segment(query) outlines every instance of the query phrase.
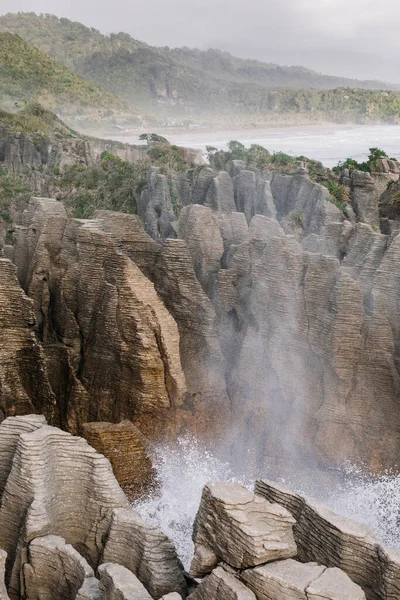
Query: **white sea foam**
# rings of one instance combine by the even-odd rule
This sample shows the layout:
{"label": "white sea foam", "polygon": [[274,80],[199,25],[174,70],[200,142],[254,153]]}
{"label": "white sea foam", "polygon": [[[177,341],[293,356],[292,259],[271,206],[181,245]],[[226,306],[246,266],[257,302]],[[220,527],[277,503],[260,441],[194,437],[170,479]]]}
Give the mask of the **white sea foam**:
{"label": "white sea foam", "polygon": [[[158,447],[154,453],[160,488],[152,497],[135,503],[134,507],[141,515],[145,521],[158,527],[175,543],[179,556],[187,569],[193,553],[193,544],[191,538],[194,519],[199,506],[203,486],[209,481],[240,481],[252,488],[253,481],[244,480],[230,465],[218,459],[211,450],[192,437],[185,437],[172,447]],[[388,475],[375,479],[364,478],[355,469],[346,471],[343,483],[329,486],[304,485],[300,477],[296,484],[287,480],[285,483],[300,493],[305,493],[323,502],[336,512],[369,526],[379,540],[391,547],[400,548],[400,477]]]}
{"label": "white sea foam", "polygon": [[192,437],[183,437],[172,447],[161,447],[155,449],[155,465],[157,470],[160,489],[149,499],[137,502],[133,505],[145,521],[158,527],[175,543],[180,557],[184,565],[188,569],[193,552],[193,544],[191,538],[194,519],[199,506],[203,486],[210,481],[239,481],[229,465],[221,461],[206,447]]}
{"label": "white sea foam", "polygon": [[364,476],[358,476],[324,499],[331,509],[340,514],[360,522],[371,528],[378,540],[390,547],[400,549],[400,476],[385,475],[378,478],[369,479]]}

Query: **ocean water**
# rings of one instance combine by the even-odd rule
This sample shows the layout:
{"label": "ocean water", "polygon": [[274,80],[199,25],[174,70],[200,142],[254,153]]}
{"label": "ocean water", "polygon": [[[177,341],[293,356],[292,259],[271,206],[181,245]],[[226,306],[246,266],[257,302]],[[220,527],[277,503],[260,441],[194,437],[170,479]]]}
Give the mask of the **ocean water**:
{"label": "ocean water", "polygon": [[[192,530],[194,520],[199,506],[203,486],[210,481],[226,481],[241,482],[252,490],[255,480],[245,479],[227,463],[222,461],[208,448],[194,438],[186,437],[181,439],[173,446],[155,448],[155,461],[159,482],[159,489],[149,498],[138,501],[133,505],[145,521],[159,528],[173,541],[184,566],[188,569],[193,555]],[[318,485],[318,474],[315,475],[316,484],[309,488],[300,478],[296,481],[282,481],[297,492],[309,495],[324,503],[335,512],[369,526],[374,532],[377,539],[388,546],[400,549],[400,477],[388,475],[377,478],[369,478],[362,475],[355,469],[348,468],[342,475],[339,484],[336,477],[328,486],[325,479],[324,484]],[[264,472],[260,477],[269,475]]]}
{"label": "ocean water", "polygon": [[[367,159],[369,147],[377,147],[383,149],[391,156],[400,159],[400,125],[364,125],[360,126],[326,125],[320,126],[273,128],[262,130],[217,131],[171,134],[167,131],[162,133],[172,142],[177,145],[195,148],[205,151],[206,146],[210,145],[220,149],[226,149],[229,140],[239,140],[247,146],[253,144],[259,144],[271,151],[281,151],[294,156],[303,155],[321,162],[330,168],[348,157],[361,161]],[[139,143],[138,134],[109,138],[124,142],[135,144]]]}

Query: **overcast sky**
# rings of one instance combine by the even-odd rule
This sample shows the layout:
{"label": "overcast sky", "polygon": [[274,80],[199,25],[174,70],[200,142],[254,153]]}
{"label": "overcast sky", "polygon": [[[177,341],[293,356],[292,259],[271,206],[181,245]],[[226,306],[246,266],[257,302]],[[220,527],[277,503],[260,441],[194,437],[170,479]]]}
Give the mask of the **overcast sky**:
{"label": "overcast sky", "polygon": [[0,13],[22,11],[47,12],[82,22],[106,33],[124,31],[141,40],[157,46],[167,45],[172,47],[185,45],[200,48],[215,47],[230,51],[235,54],[283,64],[301,64],[332,74],[382,79],[400,82],[399,56],[400,52],[400,4],[397,0],[282,0],[53,0],[0,0]]}

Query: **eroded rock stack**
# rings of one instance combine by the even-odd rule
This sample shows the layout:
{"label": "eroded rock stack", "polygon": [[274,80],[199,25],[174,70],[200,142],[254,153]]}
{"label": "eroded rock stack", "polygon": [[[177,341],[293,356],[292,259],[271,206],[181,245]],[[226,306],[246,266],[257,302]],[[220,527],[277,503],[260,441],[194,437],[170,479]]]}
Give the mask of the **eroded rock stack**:
{"label": "eroded rock stack", "polygon": [[316,501],[292,492],[284,486],[264,480],[258,480],[255,487],[256,493],[272,502],[277,502],[288,509],[296,520],[293,530],[298,549],[298,555],[301,561],[316,561],[331,567],[340,567],[350,576],[352,580],[362,587],[368,600],[393,600],[400,596],[400,553],[382,546],[375,538],[373,533],[369,528],[334,513]]}
{"label": "eroded rock stack", "polygon": [[[127,499],[114,477],[109,461],[88,445],[86,441],[46,424],[43,417],[33,415],[24,417],[8,418],[0,425],[1,486],[0,529],[0,548],[7,554],[5,580],[11,600],[20,598],[58,600],[82,598],[101,600],[124,597],[128,600],[136,598],[158,598],[171,592],[186,593],[186,584],[182,568],[172,544],[162,533],[143,523],[138,514],[131,510]],[[132,595],[132,589],[139,590],[142,595]]]}
{"label": "eroded rock stack", "polygon": [[[205,577],[198,587],[188,598],[194,600],[365,600],[366,596],[362,588],[351,580],[346,572],[338,568],[329,568],[315,562],[300,562],[291,558],[297,556],[297,548],[293,534],[294,518],[281,506],[268,501],[238,484],[228,483],[215,483],[205,486],[194,529],[195,554],[191,566],[191,575]],[[329,544],[329,533],[320,542]]]}
{"label": "eroded rock stack", "polygon": [[[382,189],[393,180],[389,203],[396,197],[397,166],[381,161],[365,183],[360,174],[352,176],[353,212],[349,207],[348,218],[332,202],[327,189],[311,181],[304,168],[294,175],[249,170],[243,162],[234,161],[227,172],[204,168],[191,178],[186,174],[164,174],[153,168],[141,199],[139,216],[99,211],[91,221],[68,219],[62,204],[51,199],[32,199],[15,226],[15,245],[7,248],[7,256],[16,263],[19,282],[33,302],[35,322],[28,329],[38,340],[25,338],[22,345],[36,344],[42,392],[23,381],[18,401],[4,400],[3,416],[23,412],[44,412],[56,426],[80,434],[85,423],[99,420],[116,424],[127,418],[150,440],[174,439],[179,432],[190,431],[203,439],[223,441],[224,448],[237,463],[247,451],[259,473],[273,462],[277,471],[310,463],[338,468],[347,460],[378,474],[387,468],[397,469],[400,446],[400,421],[398,417],[400,328],[398,321],[398,292],[400,239],[392,222],[386,236],[376,230],[376,212]],[[10,311],[7,286],[1,289],[4,310]],[[11,264],[4,262],[3,270],[12,270]],[[11,376],[22,379],[21,370]]]}

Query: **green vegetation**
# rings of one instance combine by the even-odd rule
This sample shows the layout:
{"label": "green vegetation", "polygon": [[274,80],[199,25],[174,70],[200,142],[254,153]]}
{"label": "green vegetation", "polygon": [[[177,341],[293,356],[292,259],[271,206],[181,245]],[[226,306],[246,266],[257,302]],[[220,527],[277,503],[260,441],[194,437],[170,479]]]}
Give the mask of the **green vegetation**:
{"label": "green vegetation", "polygon": [[[210,146],[206,147],[208,159],[212,167],[218,170],[225,169],[229,160],[242,160],[250,168],[255,168],[268,171],[277,171],[284,174],[295,174],[301,166],[305,166],[312,181],[319,183],[328,189],[330,196],[330,201],[346,214],[350,191],[348,187],[340,184],[324,166],[321,162],[310,159],[304,156],[294,157],[282,152],[275,152],[271,154],[268,150],[258,145],[251,145],[248,149],[240,142],[234,140],[229,142],[227,151],[220,151]],[[304,220],[297,213],[289,215],[290,220],[298,227],[304,227]],[[376,148],[371,148],[369,158],[371,162],[382,156],[386,156],[384,152]],[[336,174],[340,173],[341,169],[336,168]]]}
{"label": "green vegetation", "polygon": [[77,135],[74,131],[67,126],[52,112],[44,108],[38,103],[30,102],[21,110],[16,113],[12,113],[0,109],[0,125],[9,132],[15,132],[27,134],[40,134],[45,135],[51,133],[57,133],[67,137],[73,135]]}
{"label": "green vegetation", "polygon": [[[90,218],[96,210],[102,209],[137,214],[137,202],[141,193],[147,185],[147,176],[151,166],[156,166],[166,173],[169,169],[182,172],[186,171],[190,165],[184,159],[183,150],[175,146],[160,143],[150,149],[147,158],[133,163],[127,162],[107,151],[102,153],[100,164],[92,167],[87,167],[80,165],[74,165],[67,167],[57,179],[57,185],[61,190],[62,199],[68,208],[71,215],[77,218]],[[180,208],[179,199],[175,192],[171,182],[169,182],[171,200],[175,213],[179,214]]]}
{"label": "green vegetation", "polygon": [[[188,113],[206,116],[218,115],[221,119],[252,115],[256,122],[276,122],[277,114],[283,122],[317,122],[323,120],[338,122],[400,122],[400,92],[392,90],[389,85],[375,81],[364,82],[342,78],[325,76],[301,67],[285,67],[253,60],[244,60],[218,50],[209,50],[156,48],[140,42],[123,33],[103,35],[98,31],[78,23],[48,15],[39,16],[32,13],[19,13],[0,16],[0,30],[19,34],[23,39],[85,78],[108,89],[145,113],[183,116]],[[86,102],[86,94],[82,93],[82,102]]]}
{"label": "green vegetation", "polygon": [[63,194],[62,198],[72,216],[78,218],[90,218],[96,210],[103,209],[136,214],[137,210],[137,201],[138,195],[143,188],[143,178],[145,181],[150,163],[146,160],[131,164],[107,152],[102,155],[100,164],[91,168],[76,164],[65,168],[57,183]]}
{"label": "green vegetation", "polygon": [[41,51],[25,42],[20,36],[9,33],[0,33],[0,100],[13,99],[17,101],[34,99],[43,105],[54,110],[62,107],[75,105],[87,108],[114,108],[127,111],[131,110],[127,103],[100,86],[85,80],[51,58]]}
{"label": "green vegetation", "polygon": [[369,149],[369,155],[367,161],[359,163],[355,160],[351,158],[347,158],[345,161],[339,162],[337,166],[333,168],[333,173],[339,174],[346,169],[351,171],[356,170],[364,172],[371,172],[375,170],[376,166],[376,161],[380,158],[388,158],[388,155],[383,150],[374,147]]}
{"label": "green vegetation", "polygon": [[0,218],[7,223],[11,223],[10,206],[13,201],[23,198],[28,198],[30,194],[30,190],[22,178],[18,175],[13,173],[9,173],[1,168],[0,169]]}
{"label": "green vegetation", "polygon": [[206,153],[211,166],[217,170],[224,169],[230,160],[240,160],[245,162],[246,166],[263,170],[276,170],[284,173],[291,174],[295,173],[302,162],[307,163],[310,172],[316,174],[319,169],[323,169],[323,165],[319,161],[314,161],[305,157],[293,157],[281,152],[275,152],[271,154],[268,150],[258,144],[254,144],[247,148],[240,142],[233,140],[227,144],[229,150],[223,151],[211,146],[206,146]]}
{"label": "green vegetation", "polygon": [[324,180],[326,181],[321,181],[321,185],[327,188],[331,196],[333,202],[345,215],[347,211],[347,207],[349,199],[349,188],[345,186],[340,184],[334,180]]}
{"label": "green vegetation", "polygon": [[298,210],[294,210],[289,213],[288,217],[291,223],[295,226],[304,230],[306,226],[304,214],[302,211]]}
{"label": "green vegetation", "polygon": [[169,143],[167,139],[164,137],[154,133],[144,133],[139,136],[139,140],[143,141],[152,142],[165,143]]}

